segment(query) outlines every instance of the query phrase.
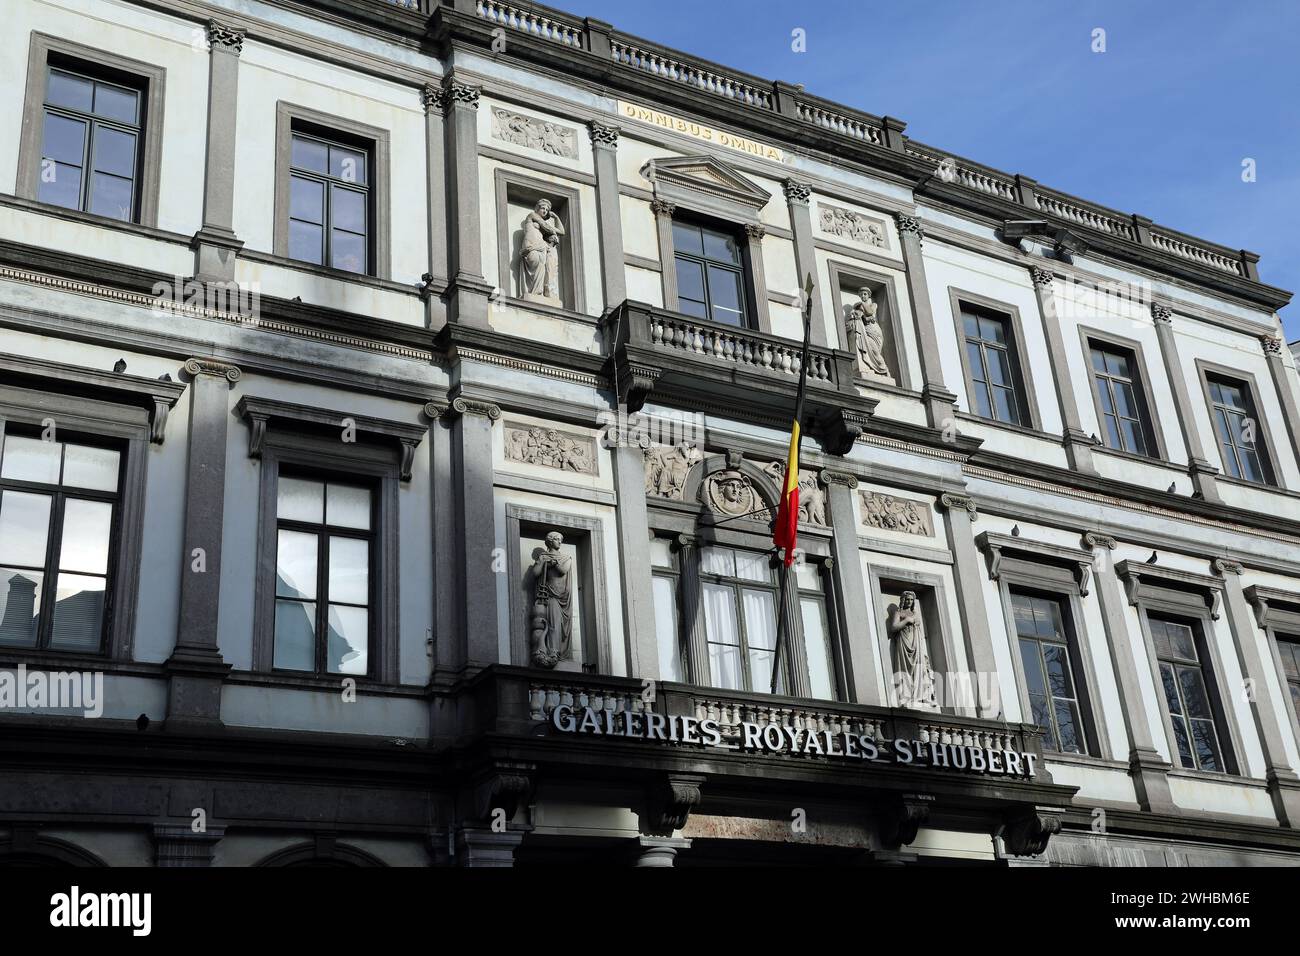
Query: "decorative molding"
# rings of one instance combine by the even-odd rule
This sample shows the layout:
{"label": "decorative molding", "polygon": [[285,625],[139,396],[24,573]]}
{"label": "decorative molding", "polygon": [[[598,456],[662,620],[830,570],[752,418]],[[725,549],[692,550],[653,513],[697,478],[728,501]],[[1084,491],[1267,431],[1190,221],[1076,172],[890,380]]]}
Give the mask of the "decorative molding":
{"label": "decorative molding", "polygon": [[440,101],[444,112],[456,106],[463,106],[476,110],[479,105],[481,93],[481,87],[450,78],[445,80],[441,90]]}
{"label": "decorative molding", "polygon": [[420,89],[420,94],[423,107],[426,113],[435,112],[433,111],[441,112],[443,105],[443,91],[442,87],[432,84],[425,83]]}
{"label": "decorative molding", "polygon": [[864,512],[862,524],[880,530],[926,537],[934,537],[934,522],[930,506],[925,502],[875,491],[860,491]]}
{"label": "decorative molding", "polygon": [[784,194],[788,203],[795,204],[809,204],[812,190],[811,184],[790,178],[786,178],[782,183]]}
{"label": "decorative molding", "polygon": [[1266,355],[1281,355],[1283,346],[1283,340],[1279,337],[1272,335],[1261,335],[1259,338],[1262,348]]}
{"label": "decorative molding", "polygon": [[1151,315],[1155,323],[1168,325],[1172,323],[1172,309],[1166,305],[1156,302],[1152,302],[1150,306]]}
{"label": "decorative molding", "polygon": [[691,811],[698,807],[702,800],[702,787],[706,779],[703,775],[670,773],[656,783],[648,796],[646,813],[641,817],[640,826],[643,833],[650,836],[668,836],[684,827]]}
{"label": "decorative molding", "polygon": [[1031,807],[1014,813],[1007,821],[1002,832],[1003,843],[1008,852],[1016,856],[1038,856],[1045,852],[1051,837],[1055,834],[1061,832],[1063,809],[1059,808]]}
{"label": "decorative molding", "polygon": [[594,147],[617,147],[621,129],[617,126],[593,120],[588,123],[589,136]]}
{"label": "decorative molding", "polygon": [[879,819],[879,831],[882,844],[889,849],[896,849],[914,842],[920,829],[928,820],[931,808],[936,798],[931,794],[909,794],[894,795],[880,808]]}
{"label": "decorative molding", "polygon": [[594,438],[588,436],[536,425],[512,425],[505,429],[505,456],[508,460],[580,474],[593,475],[598,474],[598,462]]}
{"label": "decorative molding", "polygon": [[707,154],[650,159],[642,165],[639,173],[652,184],[654,197],[691,205],[712,201],[712,207],[731,215],[756,218],[757,214],[771,199],[770,194],[730,164]]}
{"label": "decorative molding", "polygon": [[1045,290],[1050,289],[1054,281],[1054,273],[1050,270],[1035,265],[1030,267],[1030,272],[1031,280],[1036,288]]}
{"label": "decorative molding", "polygon": [[1107,550],[1114,550],[1118,545],[1117,539],[1112,536],[1095,532],[1086,532],[1082,538],[1082,544],[1085,549],[1103,548]]}
{"label": "decorative molding", "polygon": [[501,418],[501,408],[494,403],[472,399],[461,396],[454,399],[449,410],[459,416],[469,415],[486,417],[493,423]]}
{"label": "decorative molding", "polygon": [[1038,563],[1062,564],[1069,567],[1075,578],[1081,597],[1089,596],[1094,557],[1091,550],[1081,550],[993,532],[984,532],[976,537],[976,544],[985,555],[990,580],[998,581],[1005,554],[1019,553]]}
{"label": "decorative molding", "polygon": [[1205,575],[1125,559],[1115,565],[1115,574],[1124,582],[1127,602],[1136,608],[1142,599],[1144,586],[1149,582],[1155,586],[1163,581],[1177,589],[1198,591],[1208,599],[1211,619],[1218,620],[1221,615],[1223,581],[1221,577]]}
{"label": "decorative molding", "polygon": [[1226,574],[1231,574],[1240,575],[1244,574],[1244,566],[1239,562],[1230,559],[1220,558],[1214,558],[1211,562],[1212,573],[1217,576],[1222,576]]}
{"label": "decorative molding", "polygon": [[1259,585],[1252,585],[1243,591],[1252,608],[1259,627],[1265,630],[1272,624],[1274,605],[1283,605],[1292,615],[1300,617],[1300,593],[1290,592]]}
{"label": "decorative molding", "polygon": [[644,450],[645,468],[645,490],[647,496],[683,501],[687,475],[691,468],[703,460],[703,454],[695,444],[686,441],[674,446],[653,445]]}
{"label": "decorative molding", "polygon": [[211,359],[199,357],[191,357],[184,363],[182,371],[192,378],[202,375],[213,375],[223,377],[232,385],[242,379],[242,373],[238,367]]}
{"label": "decorative molding", "polygon": [[578,155],[577,132],[575,128],[518,113],[494,105],[492,109],[491,136],[496,139],[520,147],[569,159],[576,159]]}
{"label": "decorative molding", "polygon": [[939,502],[942,507],[949,510],[958,509],[965,510],[973,522],[977,517],[977,508],[973,499],[969,496],[952,493],[942,493]]}
{"label": "decorative molding", "polygon": [[214,20],[209,20],[206,29],[208,43],[211,51],[221,50],[236,56],[241,55],[243,43],[247,32],[243,29],[222,24]]}
{"label": "decorative molding", "polygon": [[766,233],[766,229],[764,225],[760,223],[747,223],[744,227],[747,236],[750,240],[757,241],[761,241],[764,237]]}
{"label": "decorative molding", "polygon": [[[828,527],[826,492],[820,484],[818,474],[812,470],[800,469],[798,482],[799,494],[799,514],[798,523],[819,527]],[[778,488],[784,489],[786,462],[777,460],[769,463],[763,470],[771,477]]]}
{"label": "decorative molding", "polygon": [[900,212],[895,214],[894,216],[900,236],[904,237],[908,234],[913,234],[919,243],[924,239],[924,233],[920,219],[914,216]]}
{"label": "decorative molding", "polygon": [[824,232],[863,245],[880,248],[887,248],[886,233],[883,222],[867,215],[819,201],[818,206],[820,228]]}
{"label": "decorative molding", "polygon": [[663,216],[671,219],[675,212],[676,204],[666,200],[656,198],[650,201],[650,207],[653,213],[658,217]]}
{"label": "decorative molding", "polygon": [[857,488],[859,483],[857,476],[847,472],[836,471],[829,469],[823,469],[819,475],[819,479],[824,486],[837,485],[843,486],[852,490]]}
{"label": "decorative molding", "polygon": [[736,468],[729,468],[708,474],[700,484],[700,500],[717,519],[749,518],[760,521],[771,519],[766,505],[754,486],[750,476]]}

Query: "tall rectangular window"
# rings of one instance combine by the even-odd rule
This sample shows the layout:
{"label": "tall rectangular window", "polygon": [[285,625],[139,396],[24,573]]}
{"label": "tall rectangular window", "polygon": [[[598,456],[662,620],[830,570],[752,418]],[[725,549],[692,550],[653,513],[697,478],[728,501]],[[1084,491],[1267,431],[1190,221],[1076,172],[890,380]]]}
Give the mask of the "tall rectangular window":
{"label": "tall rectangular window", "polygon": [[720,688],[763,692],[770,691],[776,644],[777,610],[777,585],[769,554],[716,546],[701,547],[701,588],[712,685]]}
{"label": "tall rectangular window", "polygon": [[142,91],[93,73],[48,66],[47,71],[37,197],[42,202],[126,221],[137,221],[139,208],[139,169],[143,128]]}
{"label": "tall rectangular window", "polygon": [[796,571],[800,616],[811,697],[818,699],[831,700],[836,698],[836,671],[825,597],[823,590],[821,569],[814,563],[806,561],[797,564]]}
{"label": "tall rectangular window", "polygon": [[682,650],[679,637],[677,607],[678,581],[669,542],[661,537],[651,540],[652,586],[660,680],[681,681],[685,679],[682,664]]}
{"label": "tall rectangular window", "polygon": [[1060,603],[1050,598],[1013,592],[1011,596],[1017,634],[1031,708],[1033,722],[1044,730],[1044,749],[1066,753],[1087,753],[1073,666]]}
{"label": "tall rectangular window", "polygon": [[280,476],[277,487],[277,529],[274,656],[274,668],[320,674],[368,675],[373,618],[374,591],[372,585],[374,508],[371,489],[337,481]]}
{"label": "tall rectangular window", "polygon": [[116,449],[69,441],[47,441],[9,431],[0,448],[0,645],[94,653],[101,649],[105,628],[105,609],[111,578],[110,556],[116,535],[122,456]]}
{"label": "tall rectangular window", "polygon": [[725,324],[744,327],[749,324],[746,312],[746,274],[742,247],[736,235],[690,222],[673,219],[673,239],[678,296],[678,310],[685,314]]}
{"label": "tall rectangular window", "polygon": [[1191,625],[1152,617],[1149,623],[1158,661],[1163,691],[1173,727],[1180,762],[1183,767],[1218,772],[1226,770],[1220,744],[1219,723],[1209,691],[1198,646],[1198,635]]}
{"label": "tall rectangular window", "polygon": [[369,151],[314,134],[294,129],[290,146],[288,252],[290,258],[360,274],[371,274],[371,180]]}
{"label": "tall rectangular window", "polygon": [[1130,351],[1112,346],[1093,343],[1090,347],[1092,368],[1106,444],[1110,448],[1142,455],[1152,455],[1154,451],[1153,431],[1134,354]]}
{"label": "tall rectangular window", "polygon": [[1296,714],[1300,718],[1300,636],[1278,636],[1277,644],[1284,673]]}
{"label": "tall rectangular window", "polygon": [[1248,384],[1213,375],[1208,375],[1206,379],[1216,433],[1220,446],[1225,470],[1230,476],[1252,482],[1273,483],[1266,455],[1262,453],[1262,442],[1257,432],[1262,428]]}
{"label": "tall rectangular window", "polygon": [[972,386],[974,410],[982,417],[1017,425],[1027,425],[1029,421],[1022,372],[1019,366],[1009,318],[992,310],[980,309],[963,303],[961,307],[967,363]]}

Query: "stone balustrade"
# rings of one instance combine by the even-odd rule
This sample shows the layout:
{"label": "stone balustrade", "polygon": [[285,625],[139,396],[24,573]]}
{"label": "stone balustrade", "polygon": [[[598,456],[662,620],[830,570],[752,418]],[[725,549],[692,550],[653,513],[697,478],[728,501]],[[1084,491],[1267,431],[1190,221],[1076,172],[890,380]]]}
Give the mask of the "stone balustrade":
{"label": "stone balustrade", "polygon": [[581,49],[586,47],[583,29],[575,23],[498,0],[476,0],[476,14],[481,18],[503,27],[567,46]]}
{"label": "stone balustrade", "polygon": [[[802,357],[802,344],[749,331],[665,312],[650,313],[650,341],[653,347],[705,356],[740,366],[798,378]],[[833,387],[835,383],[835,371],[832,357],[825,351],[809,350],[808,379],[810,383],[821,383]]]}

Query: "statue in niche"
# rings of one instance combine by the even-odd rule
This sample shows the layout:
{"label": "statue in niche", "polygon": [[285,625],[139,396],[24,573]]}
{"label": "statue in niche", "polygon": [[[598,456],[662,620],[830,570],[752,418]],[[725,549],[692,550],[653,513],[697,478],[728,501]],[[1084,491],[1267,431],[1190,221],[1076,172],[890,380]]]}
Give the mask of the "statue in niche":
{"label": "statue in niche", "polygon": [[914,710],[939,711],[935,696],[935,681],[929,657],[922,618],[918,609],[915,592],[907,591],[901,595],[899,604],[891,607],[887,623],[887,631],[890,639],[894,692],[897,706]]}
{"label": "statue in niche", "polygon": [[894,381],[884,354],[884,334],[877,318],[878,306],[874,301],[873,291],[865,286],[858,290],[859,301],[850,307],[847,322],[850,342],[856,349],[860,368],[864,373]]}
{"label": "statue in niche", "polygon": [[559,264],[559,242],[566,232],[560,218],[553,211],[550,199],[540,199],[524,221],[521,260],[521,277],[524,300],[540,302],[556,306],[561,306]]}
{"label": "statue in niche", "polygon": [[532,662],[538,667],[554,668],[558,662],[571,657],[573,577],[573,558],[560,552],[564,537],[557,531],[551,531],[545,535],[545,550],[538,549],[531,571],[534,584],[534,601],[530,617],[530,642]]}

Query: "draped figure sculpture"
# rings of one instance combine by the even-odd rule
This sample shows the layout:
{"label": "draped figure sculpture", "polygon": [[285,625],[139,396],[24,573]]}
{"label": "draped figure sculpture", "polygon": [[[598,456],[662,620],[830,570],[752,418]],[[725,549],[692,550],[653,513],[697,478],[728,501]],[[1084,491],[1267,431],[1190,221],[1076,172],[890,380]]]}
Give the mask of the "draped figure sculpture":
{"label": "draped figure sculpture", "polygon": [[864,372],[893,380],[884,352],[884,333],[877,318],[878,306],[874,301],[872,289],[863,286],[858,292],[859,301],[851,306],[849,317],[850,336],[856,340],[856,349],[860,366]]}
{"label": "draped figure sculpture", "polygon": [[560,552],[564,537],[557,531],[550,531],[545,538],[545,550],[539,551],[532,568],[534,587],[534,600],[530,617],[530,641],[532,662],[538,666],[552,668],[559,662],[571,657],[573,573],[573,558]]}
{"label": "draped figure sculpture", "polygon": [[893,608],[887,622],[887,629],[891,645],[891,657],[894,693],[897,706],[910,709],[933,711],[939,710],[935,696],[935,682],[915,593],[907,590],[902,594],[898,605]]}
{"label": "draped figure sculpture", "polygon": [[536,301],[558,306],[562,305],[560,290],[559,259],[559,242],[566,232],[560,218],[553,212],[550,200],[540,199],[524,220],[521,259],[522,298],[527,301]]}

